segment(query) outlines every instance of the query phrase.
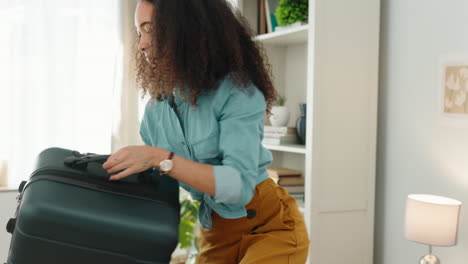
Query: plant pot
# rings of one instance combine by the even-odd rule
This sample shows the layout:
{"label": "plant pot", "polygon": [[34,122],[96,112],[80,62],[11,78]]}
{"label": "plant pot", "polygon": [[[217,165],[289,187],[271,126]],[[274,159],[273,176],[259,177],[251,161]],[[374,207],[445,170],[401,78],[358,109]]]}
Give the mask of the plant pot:
{"label": "plant pot", "polygon": [[272,115],[271,115],[269,119],[271,123],[272,126],[287,126],[289,119],[289,112],[287,107],[285,106],[273,106],[271,110]]}
{"label": "plant pot", "polygon": [[303,21],[299,21],[288,25],[282,26],[277,26],[275,27],[275,31],[290,30],[301,26],[307,24],[307,23]]}

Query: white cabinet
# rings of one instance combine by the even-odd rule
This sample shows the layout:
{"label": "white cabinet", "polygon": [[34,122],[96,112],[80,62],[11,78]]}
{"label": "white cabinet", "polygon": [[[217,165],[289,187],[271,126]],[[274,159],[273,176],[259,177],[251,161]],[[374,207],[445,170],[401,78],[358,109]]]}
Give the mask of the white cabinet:
{"label": "white cabinet", "polygon": [[[309,0],[309,24],[284,32],[276,32],[256,37],[264,46],[273,71],[274,84],[280,95],[284,95],[287,99],[286,103],[291,113],[289,125],[294,127],[296,121],[300,114],[299,103],[307,103],[307,118],[306,145],[274,146],[267,146],[273,153],[275,167],[288,167],[302,170],[305,177],[306,198],[304,212],[311,242],[308,264],[371,264],[373,256],[374,203],[377,118],[378,63],[380,0]],[[250,23],[257,20],[257,0],[239,0],[238,7]]]}

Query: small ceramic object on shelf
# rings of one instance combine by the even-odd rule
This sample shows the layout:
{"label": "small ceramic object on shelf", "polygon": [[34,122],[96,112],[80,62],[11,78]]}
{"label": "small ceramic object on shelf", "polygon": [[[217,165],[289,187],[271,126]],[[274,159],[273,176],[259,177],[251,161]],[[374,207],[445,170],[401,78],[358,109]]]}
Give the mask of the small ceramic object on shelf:
{"label": "small ceramic object on shelf", "polygon": [[272,126],[287,126],[289,119],[289,112],[287,107],[285,106],[273,106],[271,110],[272,115],[271,115],[269,119],[271,123]]}

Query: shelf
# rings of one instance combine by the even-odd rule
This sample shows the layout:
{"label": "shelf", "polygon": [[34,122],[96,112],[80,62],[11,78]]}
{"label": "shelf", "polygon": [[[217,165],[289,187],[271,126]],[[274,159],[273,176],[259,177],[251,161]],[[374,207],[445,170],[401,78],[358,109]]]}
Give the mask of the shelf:
{"label": "shelf", "polygon": [[270,150],[288,152],[294,153],[305,154],[306,152],[305,145],[294,144],[288,145],[275,145],[265,144],[264,142],[263,146],[268,149]]}
{"label": "shelf", "polygon": [[278,31],[266,34],[256,36],[253,40],[259,41],[265,45],[280,46],[285,46],[299,44],[305,44],[308,40],[308,33],[309,25],[303,25],[298,27],[286,30]]}

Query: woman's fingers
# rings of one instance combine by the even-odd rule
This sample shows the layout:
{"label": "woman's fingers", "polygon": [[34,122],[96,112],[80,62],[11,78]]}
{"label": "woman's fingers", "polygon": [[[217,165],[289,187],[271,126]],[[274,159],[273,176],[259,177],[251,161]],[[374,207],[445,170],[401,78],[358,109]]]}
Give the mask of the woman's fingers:
{"label": "woman's fingers", "polygon": [[107,173],[111,174],[119,171],[122,170],[126,169],[132,166],[133,165],[127,162],[121,162],[107,169]]}
{"label": "woman's fingers", "polygon": [[116,154],[111,155],[105,163],[103,163],[102,167],[107,170],[123,162],[123,159],[117,155],[119,153],[114,153]]}
{"label": "woman's fingers", "polygon": [[137,170],[133,168],[128,168],[123,171],[117,174],[110,177],[109,179],[110,181],[119,180],[137,172]]}
{"label": "woman's fingers", "polygon": [[147,146],[130,146],[123,148],[111,155],[108,160],[101,166],[110,174],[119,172],[108,179],[113,180],[118,180],[128,176],[132,174],[140,172],[148,169],[152,167],[152,159],[151,152],[148,151]]}

